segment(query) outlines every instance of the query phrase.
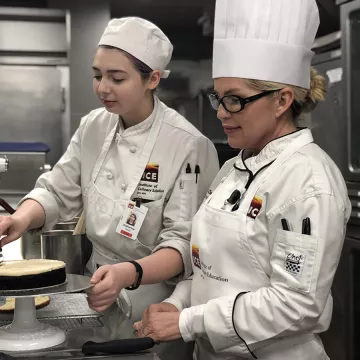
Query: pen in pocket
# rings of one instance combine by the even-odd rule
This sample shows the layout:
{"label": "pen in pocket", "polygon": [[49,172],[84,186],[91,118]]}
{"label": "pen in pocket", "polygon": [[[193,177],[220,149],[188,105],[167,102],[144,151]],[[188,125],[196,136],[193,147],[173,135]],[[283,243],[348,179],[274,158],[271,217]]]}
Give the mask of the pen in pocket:
{"label": "pen in pocket", "polygon": [[[304,219],[303,218],[302,227],[302,234],[309,235],[311,235],[311,229],[310,218],[308,217]],[[284,219],[281,219],[282,226],[283,230],[287,231],[291,231],[289,229],[289,225],[287,220],[283,218]]]}
{"label": "pen in pocket", "polygon": [[288,231],[289,231],[289,228],[287,220],[283,218],[284,219],[281,219],[282,226],[283,230]]}
{"label": "pen in pocket", "polygon": [[200,167],[201,166],[197,165],[195,167],[196,180],[196,184],[198,181],[198,177],[200,173]]}
{"label": "pen in pocket", "polygon": [[308,217],[304,219],[302,223],[302,234],[309,235],[311,234],[311,229],[310,218]]}

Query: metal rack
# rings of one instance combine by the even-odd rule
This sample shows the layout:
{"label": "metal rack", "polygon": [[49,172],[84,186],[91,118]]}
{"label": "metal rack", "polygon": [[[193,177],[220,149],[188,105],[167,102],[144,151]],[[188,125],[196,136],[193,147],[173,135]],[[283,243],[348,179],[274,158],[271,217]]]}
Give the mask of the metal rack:
{"label": "metal rack", "polygon": [[[102,315],[90,309],[87,302],[85,294],[77,293],[75,294],[58,294],[50,296],[50,304],[44,308],[36,310],[37,319],[41,322],[58,327],[65,331],[83,328],[101,327],[103,324],[100,319],[101,319]],[[13,320],[13,313],[0,313],[0,326],[9,325]]]}

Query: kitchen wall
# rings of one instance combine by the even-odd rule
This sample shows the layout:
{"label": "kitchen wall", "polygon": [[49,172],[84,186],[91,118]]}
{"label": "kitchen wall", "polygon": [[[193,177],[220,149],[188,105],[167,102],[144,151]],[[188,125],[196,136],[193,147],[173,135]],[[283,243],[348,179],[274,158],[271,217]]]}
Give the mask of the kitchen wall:
{"label": "kitchen wall", "polygon": [[109,0],[48,0],[48,8],[66,9],[71,11],[70,28],[71,47],[70,56],[70,92],[71,112],[70,116],[71,120],[71,135],[75,132],[80,122],[82,116],[101,105],[94,94],[92,88],[93,72],[91,68],[94,55],[97,45],[105,27],[110,19],[110,5]]}
{"label": "kitchen wall", "polygon": [[[183,71],[191,74],[189,81],[189,97],[193,98],[204,83],[208,85],[211,81],[211,60],[205,60],[211,58],[212,33],[211,28],[216,0],[184,0],[179,2],[164,0],[152,0],[150,5],[149,1],[139,0],[125,1],[112,0],[0,0],[0,6],[26,6],[68,9],[71,13],[71,20],[70,33],[71,39],[70,70],[71,122],[69,131],[72,135],[78,126],[81,117],[100,105],[92,91],[92,74],[91,65],[97,42],[104,28],[111,17],[134,15],[143,16],[155,22],[168,34],[175,44],[174,60],[171,67],[178,68],[176,61],[191,62],[201,62],[195,67],[183,67]],[[322,22],[322,27],[319,31],[319,35],[330,32],[326,24],[338,23],[338,10],[331,0],[318,0]],[[193,119],[198,114],[192,113],[189,117]],[[204,26],[208,21],[210,26]],[[207,15],[209,20],[205,21]]]}

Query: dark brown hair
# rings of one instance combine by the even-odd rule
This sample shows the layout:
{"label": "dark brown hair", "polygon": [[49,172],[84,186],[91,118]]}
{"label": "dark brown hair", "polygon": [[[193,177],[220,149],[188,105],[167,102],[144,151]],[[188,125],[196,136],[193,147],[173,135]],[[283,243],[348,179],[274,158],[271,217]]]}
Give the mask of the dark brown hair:
{"label": "dark brown hair", "polygon": [[101,45],[98,47],[113,50],[117,50],[125,54],[125,55],[132,63],[135,68],[140,74],[143,80],[148,80],[150,77],[153,70],[147,65],[129,53],[119,48],[108,45]]}

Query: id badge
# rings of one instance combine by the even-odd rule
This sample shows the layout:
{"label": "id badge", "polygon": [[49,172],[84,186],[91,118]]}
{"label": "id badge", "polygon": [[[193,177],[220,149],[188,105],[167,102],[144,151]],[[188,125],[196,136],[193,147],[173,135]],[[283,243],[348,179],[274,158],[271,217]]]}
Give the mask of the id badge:
{"label": "id badge", "polygon": [[116,232],[122,235],[127,237],[132,240],[136,240],[139,232],[146,216],[148,208],[144,206],[137,207],[134,201],[129,201],[128,205],[124,211],[121,219],[117,227]]}

